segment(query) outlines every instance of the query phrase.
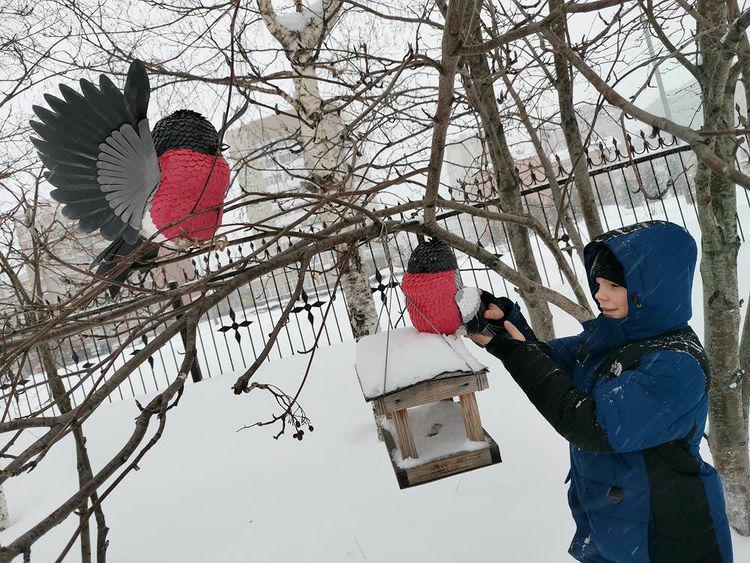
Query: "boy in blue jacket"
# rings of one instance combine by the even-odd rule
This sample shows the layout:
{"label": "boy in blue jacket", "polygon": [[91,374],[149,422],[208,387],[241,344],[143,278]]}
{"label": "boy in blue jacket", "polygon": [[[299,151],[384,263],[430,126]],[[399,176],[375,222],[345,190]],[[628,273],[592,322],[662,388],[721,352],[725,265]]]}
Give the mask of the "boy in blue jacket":
{"label": "boy in blue jacket", "polygon": [[583,250],[589,286],[602,314],[584,324],[580,335],[539,342],[512,301],[485,294],[483,300],[491,302],[472,339],[499,359],[538,410],[570,444],[569,503],[577,529],[568,552],[579,561],[595,563],[617,562],[650,563],[727,563],[732,561],[731,541],[721,483],[715,469],[701,459],[699,449],[708,411],[709,369],[703,346],[687,324],[691,316],[691,292],[697,254],[696,242],[684,228],[665,221],[649,221],[596,236]]}

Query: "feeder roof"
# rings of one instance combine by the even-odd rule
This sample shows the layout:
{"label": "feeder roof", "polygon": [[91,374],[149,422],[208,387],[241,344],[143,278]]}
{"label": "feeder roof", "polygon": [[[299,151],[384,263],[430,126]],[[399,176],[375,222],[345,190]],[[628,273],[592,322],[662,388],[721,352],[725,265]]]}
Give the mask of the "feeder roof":
{"label": "feeder roof", "polygon": [[370,400],[405,388],[423,381],[435,379],[448,374],[459,375],[485,371],[486,367],[479,362],[466,348],[463,337],[452,335],[443,335],[419,332],[414,327],[403,327],[364,337],[356,344],[356,370],[365,399]]}

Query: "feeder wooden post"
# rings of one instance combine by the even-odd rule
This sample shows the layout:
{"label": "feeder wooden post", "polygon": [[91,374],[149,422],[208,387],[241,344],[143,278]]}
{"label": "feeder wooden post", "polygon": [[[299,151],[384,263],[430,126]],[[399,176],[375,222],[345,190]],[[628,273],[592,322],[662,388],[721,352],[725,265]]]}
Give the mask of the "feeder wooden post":
{"label": "feeder wooden post", "polygon": [[403,459],[412,458],[418,458],[411,426],[408,415],[407,410],[405,409],[393,412],[393,419],[399,446],[401,453]]}
{"label": "feeder wooden post", "polygon": [[376,424],[377,434],[378,439],[381,443],[385,441],[383,433],[383,424],[385,420],[392,420],[393,417],[391,413],[386,413],[385,415],[376,411],[373,406],[373,416]]}
{"label": "feeder wooden post", "polygon": [[475,394],[474,393],[460,394],[460,402],[462,407],[467,436],[472,441],[484,441],[484,435]]}
{"label": "feeder wooden post", "polygon": [[384,440],[382,426],[386,416],[381,415],[377,413],[373,410],[373,417],[375,421],[377,432],[377,436],[379,441],[383,442]]}

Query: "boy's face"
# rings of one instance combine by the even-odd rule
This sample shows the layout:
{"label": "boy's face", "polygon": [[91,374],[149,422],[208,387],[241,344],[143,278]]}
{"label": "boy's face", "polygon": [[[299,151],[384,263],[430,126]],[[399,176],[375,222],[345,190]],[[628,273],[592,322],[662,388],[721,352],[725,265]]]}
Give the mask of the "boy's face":
{"label": "boy's face", "polygon": [[595,281],[598,285],[599,289],[595,295],[595,298],[599,304],[605,316],[618,319],[627,317],[628,313],[628,308],[627,289],[612,282],[604,278],[596,277]]}

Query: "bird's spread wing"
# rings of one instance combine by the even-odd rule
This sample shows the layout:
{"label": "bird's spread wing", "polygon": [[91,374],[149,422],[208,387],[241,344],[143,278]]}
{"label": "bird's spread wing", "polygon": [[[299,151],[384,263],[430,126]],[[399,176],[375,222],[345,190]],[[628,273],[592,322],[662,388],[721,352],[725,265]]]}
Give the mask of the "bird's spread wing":
{"label": "bird's spread wing", "polygon": [[34,111],[40,120],[30,122],[39,137],[32,140],[47,171],[46,178],[56,189],[51,192],[52,197],[64,205],[62,212],[67,218],[79,220],[80,231],[89,232],[99,229],[104,238],[110,241],[122,236],[129,244],[137,241],[142,219],[149,197],[158,184],[160,177],[158,161],[147,118],[149,86],[145,68],[140,61],[131,63],[123,93],[104,75],[100,76],[99,87],[86,80],[80,80],[81,94],[66,85],[59,85],[63,99],[47,94],[45,98],[51,109],[34,105]]}
{"label": "bird's spread wing", "polygon": [[97,162],[98,173],[97,178],[107,202],[121,221],[125,222],[135,229],[139,230],[148,198],[159,181],[160,173],[154,145],[149,128],[148,120],[144,119],[139,123],[137,132],[128,122],[112,133],[99,147],[100,151]]}

